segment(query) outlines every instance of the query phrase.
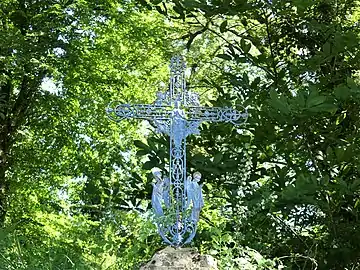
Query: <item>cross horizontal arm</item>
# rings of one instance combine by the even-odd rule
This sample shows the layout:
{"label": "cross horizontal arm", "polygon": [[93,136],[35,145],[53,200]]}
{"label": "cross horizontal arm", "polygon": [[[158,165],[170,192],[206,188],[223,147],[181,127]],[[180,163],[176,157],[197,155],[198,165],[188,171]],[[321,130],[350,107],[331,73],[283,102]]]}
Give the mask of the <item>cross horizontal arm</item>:
{"label": "cross horizontal arm", "polygon": [[199,121],[222,122],[229,122],[235,125],[239,125],[244,123],[247,120],[248,114],[246,110],[242,113],[235,109],[224,107],[226,108],[216,107],[188,107],[187,113],[188,121]]}
{"label": "cross horizontal arm", "polygon": [[130,105],[126,104],[119,104],[113,106],[110,104],[106,111],[108,115],[112,120],[116,121],[120,121],[124,119],[129,119],[131,118],[148,120],[152,121],[157,120],[166,120],[171,118],[172,107],[168,106],[155,105],[143,104]]}

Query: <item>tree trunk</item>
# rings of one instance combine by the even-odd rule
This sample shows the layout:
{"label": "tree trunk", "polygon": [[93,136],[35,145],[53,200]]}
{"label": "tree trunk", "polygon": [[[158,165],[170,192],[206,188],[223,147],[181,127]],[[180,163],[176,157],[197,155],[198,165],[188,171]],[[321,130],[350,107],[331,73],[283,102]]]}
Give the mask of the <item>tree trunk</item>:
{"label": "tree trunk", "polygon": [[9,188],[9,181],[7,178],[6,173],[9,167],[9,148],[11,133],[11,124],[10,109],[10,97],[12,88],[12,84],[10,78],[6,84],[0,87],[1,93],[1,98],[3,98],[2,105],[0,108],[1,117],[0,132],[0,228],[4,224],[7,211],[7,206],[8,202],[7,200]]}
{"label": "tree trunk", "polygon": [[6,172],[8,168],[8,164],[6,156],[6,152],[2,148],[0,151],[1,152],[0,157],[0,228],[4,224],[7,211],[7,199],[9,187],[9,183],[7,178],[6,177]]}

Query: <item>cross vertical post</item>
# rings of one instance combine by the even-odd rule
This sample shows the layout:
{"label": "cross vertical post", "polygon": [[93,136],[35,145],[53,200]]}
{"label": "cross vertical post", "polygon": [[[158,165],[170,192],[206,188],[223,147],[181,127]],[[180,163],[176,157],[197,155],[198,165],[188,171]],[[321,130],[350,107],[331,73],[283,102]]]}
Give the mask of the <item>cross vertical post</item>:
{"label": "cross vertical post", "polygon": [[153,174],[157,182],[153,185],[152,204],[157,220],[158,231],[164,242],[172,246],[178,247],[191,242],[195,235],[200,212],[203,205],[203,198],[200,184],[201,174],[196,172],[191,176],[186,174],[186,136],[193,134],[199,134],[199,126],[203,121],[218,122],[229,122],[235,125],[243,124],[248,116],[247,110],[243,113],[231,108],[207,107],[200,106],[198,94],[186,90],[185,73],[185,63],[182,57],[176,56],[171,59],[170,70],[170,84],[169,89],[166,93],[157,92],[157,98],[153,104],[142,104],[134,105],[110,103],[106,111],[111,119],[118,121],[131,118],[143,119],[154,123],[157,132],[170,136],[170,153],[169,176],[167,177],[158,172]]}

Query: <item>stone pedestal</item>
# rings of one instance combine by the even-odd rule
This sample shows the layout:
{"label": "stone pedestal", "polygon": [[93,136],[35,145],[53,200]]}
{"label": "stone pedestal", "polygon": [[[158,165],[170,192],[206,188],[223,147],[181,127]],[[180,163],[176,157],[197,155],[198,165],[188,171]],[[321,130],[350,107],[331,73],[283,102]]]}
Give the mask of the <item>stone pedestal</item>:
{"label": "stone pedestal", "polygon": [[140,270],[218,270],[216,260],[212,256],[206,255],[200,255],[199,252],[192,248],[179,248],[175,249],[171,247],[166,247],[166,248],[156,253],[150,261],[145,265],[140,268]]}

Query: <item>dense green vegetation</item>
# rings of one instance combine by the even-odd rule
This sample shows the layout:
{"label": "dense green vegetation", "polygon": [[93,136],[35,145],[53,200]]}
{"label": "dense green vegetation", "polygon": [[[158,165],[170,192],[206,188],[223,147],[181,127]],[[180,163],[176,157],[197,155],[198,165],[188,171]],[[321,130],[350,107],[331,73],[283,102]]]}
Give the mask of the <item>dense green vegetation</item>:
{"label": "dense green vegetation", "polygon": [[200,93],[203,104],[219,106],[247,106],[250,114],[248,124],[240,129],[226,124],[202,124],[201,135],[189,137],[188,169],[203,173],[205,201],[198,232],[193,245],[203,252],[217,256],[222,269],[358,269],[360,256],[359,218],[360,196],[360,86],[360,30],[359,26],[360,2],[353,0],[162,0],[142,1],[119,0],[88,1],[84,0],[3,0],[0,6],[0,269],[136,269],[163,246],[152,222],[153,217],[149,203],[152,178],[148,169],[165,166],[168,144],[166,138],[147,131],[148,127],[134,121],[115,123],[106,119],[105,108],[110,101],[138,103],[154,101],[154,92],[166,89],[169,58],[176,53],[185,54],[189,68],[189,88]]}

